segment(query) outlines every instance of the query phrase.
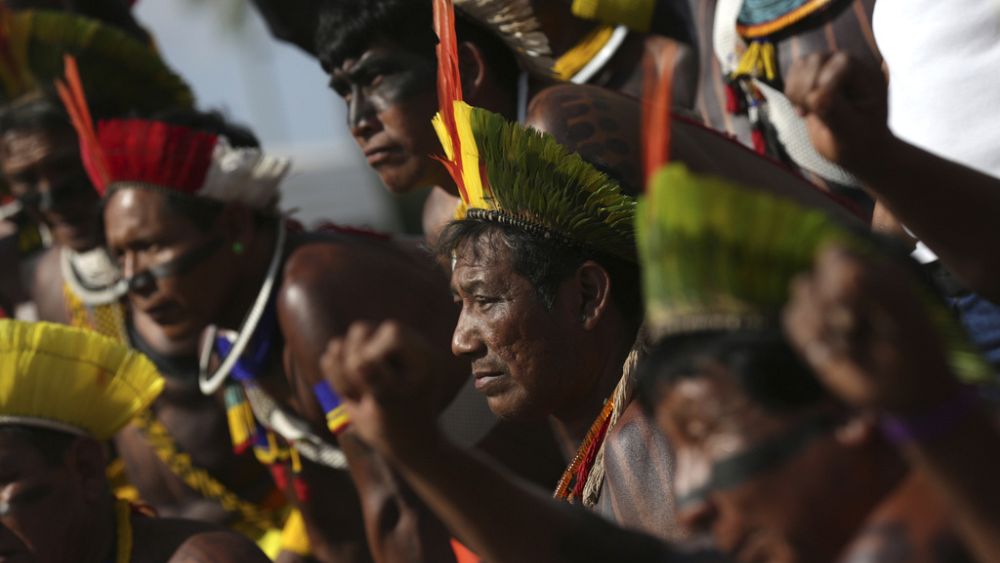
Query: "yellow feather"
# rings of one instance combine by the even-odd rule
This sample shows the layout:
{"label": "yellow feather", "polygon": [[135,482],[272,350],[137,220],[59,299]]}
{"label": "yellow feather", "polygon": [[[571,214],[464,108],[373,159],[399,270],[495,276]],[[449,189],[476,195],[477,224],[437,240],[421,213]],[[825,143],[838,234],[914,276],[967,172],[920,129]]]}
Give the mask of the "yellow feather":
{"label": "yellow feather", "polygon": [[162,390],[164,382],[153,365],[145,356],[95,332],[48,323],[29,323],[11,320],[0,320],[0,423],[44,426],[48,423],[74,429],[99,440],[108,440],[138,413],[148,407]]}

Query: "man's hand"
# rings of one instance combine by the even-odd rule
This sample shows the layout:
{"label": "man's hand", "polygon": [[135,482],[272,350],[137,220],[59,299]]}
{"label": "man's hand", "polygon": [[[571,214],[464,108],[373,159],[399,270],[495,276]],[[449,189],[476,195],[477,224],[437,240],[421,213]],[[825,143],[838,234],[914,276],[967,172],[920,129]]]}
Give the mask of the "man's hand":
{"label": "man's hand", "polygon": [[431,371],[431,350],[418,333],[391,320],[376,326],[366,322],[357,322],[351,326],[344,337],[331,340],[321,361],[321,368],[327,380],[343,398],[353,428],[362,439],[390,458],[402,458],[421,451],[425,445],[437,439],[439,434],[436,424],[437,404]]}
{"label": "man's hand", "polygon": [[862,177],[866,176],[873,165],[877,165],[893,139],[887,124],[888,117],[887,86],[885,77],[879,70],[867,68],[844,52],[829,54],[814,54],[795,61],[790,68],[786,81],[785,93],[804,118],[813,144],[820,155]]}
{"label": "man's hand", "polygon": [[860,258],[841,248],[827,248],[818,256],[814,272],[799,276],[792,284],[790,302],[784,313],[784,323],[789,339],[828,387],[845,401],[856,406],[879,409],[896,414],[915,414],[930,410],[956,393],[958,383],[949,370],[943,345],[922,304],[911,287],[912,282],[899,266],[886,261],[878,264]]}

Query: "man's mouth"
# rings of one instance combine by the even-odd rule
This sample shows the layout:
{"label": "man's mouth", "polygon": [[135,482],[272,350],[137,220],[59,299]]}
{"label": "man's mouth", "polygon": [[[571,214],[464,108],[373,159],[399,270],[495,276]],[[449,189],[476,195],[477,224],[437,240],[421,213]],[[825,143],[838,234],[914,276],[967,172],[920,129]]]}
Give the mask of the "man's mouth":
{"label": "man's mouth", "polygon": [[393,158],[401,152],[398,147],[388,146],[383,146],[365,149],[364,154],[369,165],[373,167],[386,163],[389,159]]}
{"label": "man's mouth", "polygon": [[504,382],[505,374],[498,371],[473,371],[475,389],[483,394],[488,396],[497,392]]}
{"label": "man's mouth", "polygon": [[167,302],[148,307],[142,309],[142,313],[147,316],[155,323],[159,325],[164,325],[175,324],[181,321],[180,308],[174,303]]}

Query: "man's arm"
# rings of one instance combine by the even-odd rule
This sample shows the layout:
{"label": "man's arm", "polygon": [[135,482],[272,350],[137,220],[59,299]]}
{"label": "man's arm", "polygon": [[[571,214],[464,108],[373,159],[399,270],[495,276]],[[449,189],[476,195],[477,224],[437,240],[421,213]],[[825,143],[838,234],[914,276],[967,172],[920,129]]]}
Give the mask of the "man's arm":
{"label": "man's arm", "polygon": [[471,452],[449,443],[435,424],[433,393],[429,385],[429,364],[426,346],[418,334],[393,321],[381,324],[355,323],[344,338],[332,340],[323,359],[323,371],[345,400],[356,433],[391,461],[413,488],[455,534],[482,558],[491,562],[550,563],[588,561],[695,561],[672,551],[657,540],[639,533],[623,530],[578,507],[556,501],[548,493],[529,486]]}
{"label": "man's arm", "polygon": [[908,438],[891,431],[890,435],[913,466],[922,470],[947,503],[954,507],[956,528],[979,561],[1000,561],[1000,479],[1000,431],[994,421],[962,387],[948,367],[941,340],[918,298],[906,287],[912,283],[897,266],[887,263],[876,264],[839,249],[829,249],[818,258],[815,271],[794,281],[793,297],[785,314],[785,327],[790,339],[828,387],[849,404],[874,410],[919,430]]}
{"label": "man's arm", "polygon": [[844,53],[809,56],[793,64],[786,82],[786,93],[805,118],[813,144],[822,156],[841,165],[859,178],[897,218],[913,232],[971,289],[991,299],[1000,299],[1000,254],[988,250],[1000,246],[1000,233],[994,226],[1000,214],[1000,180],[924,151],[893,136],[887,125],[887,91],[885,78],[879,70],[865,68]]}

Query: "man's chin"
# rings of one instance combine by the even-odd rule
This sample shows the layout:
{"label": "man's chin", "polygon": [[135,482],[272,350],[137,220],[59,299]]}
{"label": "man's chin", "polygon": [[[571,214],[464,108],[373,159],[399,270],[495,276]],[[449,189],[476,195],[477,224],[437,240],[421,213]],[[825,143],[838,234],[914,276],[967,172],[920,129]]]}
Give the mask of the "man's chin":
{"label": "man's chin", "polygon": [[57,224],[51,228],[54,242],[59,245],[70,249],[76,252],[82,252],[90,250],[98,246],[101,242],[98,236],[93,233],[91,229],[73,225],[65,224]]}

